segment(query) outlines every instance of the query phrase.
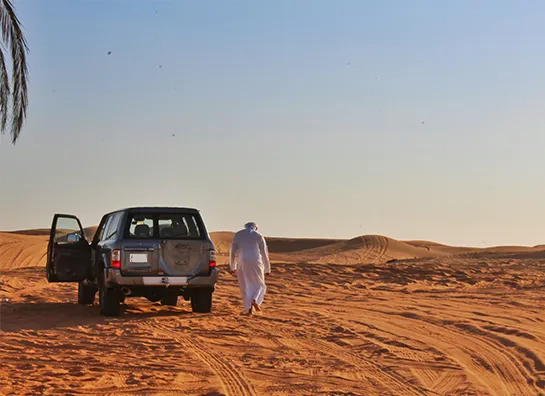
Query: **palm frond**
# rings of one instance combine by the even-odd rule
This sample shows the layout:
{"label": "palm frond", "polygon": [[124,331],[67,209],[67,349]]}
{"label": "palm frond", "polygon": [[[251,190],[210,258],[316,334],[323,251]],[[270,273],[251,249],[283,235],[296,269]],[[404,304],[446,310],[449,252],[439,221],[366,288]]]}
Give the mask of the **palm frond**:
{"label": "palm frond", "polygon": [[11,92],[11,133],[12,143],[15,143],[18,138],[25,120],[28,106],[28,92],[27,88],[28,70],[26,60],[26,53],[28,49],[27,43],[22,31],[21,25],[10,0],[0,0],[0,27],[3,41],[7,48],[11,49],[12,67],[12,80],[13,88],[11,91],[4,60],[4,53],[0,65],[0,121],[1,133],[4,133],[7,124],[9,105],[3,102],[5,95],[9,98]]}
{"label": "palm frond", "polygon": [[10,81],[8,71],[5,63],[4,52],[0,49],[0,130],[2,134],[5,131],[7,124],[9,109]]}

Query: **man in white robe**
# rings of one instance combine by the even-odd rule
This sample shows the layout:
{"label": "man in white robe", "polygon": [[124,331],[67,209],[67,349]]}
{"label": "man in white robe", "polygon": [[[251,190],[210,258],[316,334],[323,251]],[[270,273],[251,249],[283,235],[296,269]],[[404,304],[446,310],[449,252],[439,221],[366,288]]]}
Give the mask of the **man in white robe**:
{"label": "man in white robe", "polygon": [[271,270],[267,245],[265,239],[258,231],[258,227],[255,223],[251,222],[246,224],[244,229],[236,233],[232,242],[230,254],[230,265],[231,273],[238,277],[239,284],[244,306],[244,312],[247,314],[252,314],[252,308],[261,312],[261,307],[266,291],[265,276],[270,274]]}

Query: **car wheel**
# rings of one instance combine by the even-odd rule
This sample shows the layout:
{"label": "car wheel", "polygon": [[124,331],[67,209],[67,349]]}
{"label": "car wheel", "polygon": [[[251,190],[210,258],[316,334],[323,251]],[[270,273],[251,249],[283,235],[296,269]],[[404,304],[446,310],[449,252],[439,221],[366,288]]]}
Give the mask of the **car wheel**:
{"label": "car wheel", "polygon": [[50,265],[46,265],[46,278],[48,282],[56,282],[58,281]]}
{"label": "car wheel", "polygon": [[192,311],[196,313],[208,313],[212,311],[212,298],[213,290],[209,289],[196,289],[192,294],[191,299],[191,303]]}
{"label": "car wheel", "polygon": [[91,285],[85,285],[83,281],[82,281],[78,283],[78,303],[82,305],[91,305],[94,303],[95,297],[97,291],[95,286]]}
{"label": "car wheel", "polygon": [[177,304],[178,296],[176,295],[166,295],[168,296],[164,296],[160,301],[161,305],[170,306],[176,306]]}
{"label": "car wheel", "polygon": [[121,312],[120,299],[120,290],[114,288],[110,288],[103,286],[99,289],[100,297],[99,295],[100,307],[100,311],[103,316],[120,316]]}

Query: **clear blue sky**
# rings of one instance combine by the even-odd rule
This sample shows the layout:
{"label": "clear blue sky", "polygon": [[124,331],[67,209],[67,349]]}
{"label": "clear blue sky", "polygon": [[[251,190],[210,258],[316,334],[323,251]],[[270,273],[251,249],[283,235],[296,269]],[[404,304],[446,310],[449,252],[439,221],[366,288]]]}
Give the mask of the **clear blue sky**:
{"label": "clear blue sky", "polygon": [[257,221],[265,235],[305,237],[347,237],[377,233],[400,239],[426,239],[460,245],[536,244],[545,242],[545,1],[333,1],[126,1],[24,0],[15,3],[30,46],[30,104],[28,120],[16,147],[4,135],[0,149],[0,230],[47,227],[55,211],[77,214],[85,225],[97,224],[104,212],[131,205],[178,205],[200,207],[210,230],[237,230],[247,221]]}

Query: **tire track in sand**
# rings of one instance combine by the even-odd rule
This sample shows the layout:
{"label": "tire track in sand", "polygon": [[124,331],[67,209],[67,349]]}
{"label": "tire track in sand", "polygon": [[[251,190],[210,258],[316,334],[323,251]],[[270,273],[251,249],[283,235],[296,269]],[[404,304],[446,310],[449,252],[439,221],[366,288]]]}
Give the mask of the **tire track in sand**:
{"label": "tire track in sand", "polygon": [[315,263],[324,264],[330,264],[332,263],[344,265],[363,264],[381,264],[393,258],[387,254],[389,248],[390,242],[388,238],[380,235],[367,235],[360,237],[358,246],[354,247],[347,247],[325,254],[317,259]]}
{"label": "tire track in sand", "polygon": [[227,362],[218,354],[210,351],[197,335],[190,337],[182,337],[179,333],[172,330],[173,329],[153,321],[154,325],[148,323],[146,324],[156,335],[175,340],[185,347],[191,353],[197,356],[219,379],[227,396],[244,395],[258,396],[253,387],[249,382],[240,372],[234,362]]}
{"label": "tire track in sand", "polygon": [[410,395],[421,395],[426,394],[424,389],[422,389],[393,374],[389,373],[379,366],[372,363],[363,357],[355,353],[347,351],[343,348],[321,340],[297,339],[284,336],[282,340],[288,340],[287,345],[297,345],[304,349],[312,349],[323,352],[355,367],[361,371],[371,384],[375,380],[391,393],[382,393],[384,394],[399,395],[397,394]]}
{"label": "tire track in sand", "polygon": [[386,255],[389,245],[389,239],[383,236],[373,235],[369,237],[373,243],[369,248],[369,252],[366,256],[365,259],[374,264],[380,264],[382,259]]}
{"label": "tire track in sand", "polygon": [[388,371],[361,355],[347,350],[347,349],[332,343],[318,339],[301,338],[297,338],[288,334],[280,332],[272,327],[266,327],[265,331],[271,335],[275,336],[278,341],[288,348],[294,349],[311,350],[319,351],[344,362],[359,369],[361,377],[365,377],[370,383],[376,385],[377,381],[383,388],[392,393],[382,393],[394,395],[400,394],[409,395],[419,395],[426,394],[424,389],[410,383],[404,378]]}
{"label": "tire track in sand", "polygon": [[[454,361],[464,371],[467,378],[477,389],[485,390],[491,394],[532,394],[543,391],[540,375],[544,373],[541,369],[543,365],[539,359],[533,359],[527,356],[533,363],[534,369],[510,351],[504,343],[498,342],[492,337],[485,337],[463,331],[458,326],[454,329],[435,323],[419,315],[405,312],[383,311],[375,309],[365,309],[367,320],[362,323],[352,319],[334,318],[345,327],[355,324],[372,325],[377,330],[385,331],[389,334],[401,337],[409,337],[414,340],[432,347]],[[423,321],[427,327],[414,326],[392,322],[391,317],[392,313],[410,321]],[[450,381],[454,387],[453,378],[443,379],[442,383],[437,383],[431,388],[436,392],[441,392]],[[404,332],[408,328],[412,329],[410,333]]]}
{"label": "tire track in sand", "polygon": [[[356,255],[356,264],[380,264],[381,261],[386,254],[389,246],[389,241],[386,237],[375,235],[369,235],[362,238],[362,246],[357,249],[352,253]],[[345,257],[346,264],[354,264],[347,255],[351,252],[350,251],[342,253]]]}
{"label": "tire track in sand", "polygon": [[[415,339],[397,336],[390,332],[385,332],[378,328],[364,323],[358,323],[350,319],[345,320],[340,316],[318,313],[323,323],[329,322],[333,326],[340,326],[350,332],[352,336],[368,344],[374,345],[377,349],[381,351],[382,361],[391,363],[392,365],[410,369],[423,390],[431,394],[455,394],[459,389],[460,382],[469,382],[461,367],[447,360],[430,360],[431,356],[425,356],[430,354],[429,350],[424,350],[430,346],[420,342],[415,345],[408,345],[406,341],[413,343]],[[307,316],[312,313],[318,314],[310,309],[301,308],[302,316]],[[448,358],[447,355],[437,350],[436,353],[441,353],[441,358]],[[414,374],[415,370],[424,374],[423,376]],[[427,381],[422,379],[429,375],[431,378]],[[390,356],[384,355],[385,349]],[[403,377],[398,376],[402,381],[406,381]]]}
{"label": "tire track in sand", "polygon": [[234,369],[217,354],[206,350],[206,346],[199,341],[192,339],[186,339],[180,342],[187,346],[196,355],[216,374],[222,383],[225,391],[227,395],[257,395],[254,389],[238,371]]}
{"label": "tire track in sand", "polygon": [[[366,323],[370,322],[379,327],[402,336],[407,335],[404,329],[410,328],[412,337],[446,353],[451,359],[456,361],[463,369],[470,380],[477,389],[484,390],[493,395],[514,394],[533,394],[540,391],[533,386],[535,379],[527,375],[523,363],[517,364],[517,359],[511,354],[505,350],[505,346],[497,345],[490,341],[465,332],[438,325],[421,317],[394,312],[385,312],[373,309],[368,309]],[[413,325],[402,325],[392,323],[392,316],[397,314],[414,323],[422,322],[426,324],[425,328]]]}
{"label": "tire track in sand", "polygon": [[165,372],[173,374],[178,374],[186,371],[182,369],[172,369],[161,367],[155,367],[147,365],[139,366],[138,367],[128,366],[125,368],[121,367],[105,366],[100,362],[91,364],[90,363],[74,362],[65,362],[52,359],[30,358],[26,358],[10,358],[9,365],[15,366],[27,364],[36,365],[53,366],[67,370],[74,369],[80,369],[93,371],[98,369],[118,373],[121,375],[127,375],[136,372],[146,373]]}

